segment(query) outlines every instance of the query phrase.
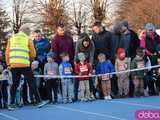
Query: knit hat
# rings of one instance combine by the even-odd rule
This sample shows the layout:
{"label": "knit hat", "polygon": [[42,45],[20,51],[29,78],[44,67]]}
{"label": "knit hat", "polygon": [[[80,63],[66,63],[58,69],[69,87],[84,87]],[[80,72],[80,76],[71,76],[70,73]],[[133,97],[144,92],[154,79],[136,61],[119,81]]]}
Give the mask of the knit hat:
{"label": "knit hat", "polygon": [[121,53],[125,53],[125,52],[124,48],[118,48],[117,51],[117,55],[120,55]]}
{"label": "knit hat", "polygon": [[143,57],[145,54],[144,49],[140,47],[141,48],[137,48],[136,52],[138,56]]}
{"label": "knit hat", "polygon": [[123,21],[122,20],[121,25],[127,27],[128,29],[128,21]]}
{"label": "knit hat", "polygon": [[47,58],[51,58],[54,59],[55,57],[55,53],[51,52],[50,51],[47,55]]}
{"label": "knit hat", "polygon": [[155,31],[155,27],[152,23],[148,23],[145,25],[145,29],[149,31],[151,31],[149,30]]}
{"label": "knit hat", "polygon": [[39,62],[37,61],[33,61],[32,64],[33,66],[34,64],[35,68],[38,68]]}
{"label": "knit hat", "polygon": [[78,52],[78,59],[81,60],[85,60],[86,58],[84,53],[80,52],[79,54]]}
{"label": "knit hat", "polygon": [[[119,59],[123,60],[125,58],[125,52],[124,48],[118,48],[117,51],[117,55]],[[124,54],[122,54],[123,52]]]}

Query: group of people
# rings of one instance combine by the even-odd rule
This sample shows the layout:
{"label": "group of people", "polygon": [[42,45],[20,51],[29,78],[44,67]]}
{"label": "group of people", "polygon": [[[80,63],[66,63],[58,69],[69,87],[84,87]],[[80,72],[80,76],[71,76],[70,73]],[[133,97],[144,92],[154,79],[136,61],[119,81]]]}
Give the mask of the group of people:
{"label": "group of people", "polygon": [[[124,21],[116,23],[111,31],[107,31],[103,25],[99,22],[95,22],[92,27],[93,33],[91,37],[86,33],[81,33],[78,40],[75,44],[70,34],[66,34],[64,25],[60,24],[57,26],[56,33],[53,40],[49,41],[46,36],[42,36],[41,31],[37,30],[33,32],[34,40],[30,39],[30,29],[26,26],[22,26],[19,33],[15,34],[9,39],[5,53],[5,63],[2,59],[4,53],[0,53],[0,70],[1,74],[0,87],[0,108],[7,108],[11,110],[15,108],[17,105],[35,104],[33,105],[41,106],[47,103],[56,103],[60,102],[67,103],[71,103],[75,101],[80,101],[85,102],[100,99],[110,100],[113,98],[136,97],[155,95],[160,94],[160,71],[159,67],[152,69],[153,68],[140,70],[142,68],[160,65],[160,37],[155,31],[155,26],[151,23],[147,23],[142,30],[140,30],[138,34],[130,29],[127,21]],[[11,97],[8,100],[8,89]],[[129,71],[136,68],[136,71]],[[43,75],[41,77],[37,75]]]}

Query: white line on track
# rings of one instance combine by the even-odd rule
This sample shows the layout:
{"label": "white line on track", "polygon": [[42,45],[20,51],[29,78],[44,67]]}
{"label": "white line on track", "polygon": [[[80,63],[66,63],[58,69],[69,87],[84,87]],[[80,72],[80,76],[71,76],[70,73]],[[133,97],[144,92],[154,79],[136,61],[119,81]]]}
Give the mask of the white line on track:
{"label": "white line on track", "polygon": [[56,109],[57,108],[70,111],[82,113],[86,114],[91,115],[102,117],[110,119],[108,118],[112,119],[119,120],[128,120],[124,118],[120,118],[118,117],[105,114],[93,112],[85,111],[79,109],[75,109],[73,108],[60,106],[56,105]]}
{"label": "white line on track", "polygon": [[148,108],[156,109],[160,109],[160,106],[149,105],[145,104],[141,103],[143,104],[129,102],[115,101],[109,101],[112,103],[127,104],[126,105],[136,106]]}
{"label": "white line on track", "polygon": [[18,119],[12,116],[2,113],[0,113],[0,116],[2,116],[10,120],[21,120],[19,119]]}

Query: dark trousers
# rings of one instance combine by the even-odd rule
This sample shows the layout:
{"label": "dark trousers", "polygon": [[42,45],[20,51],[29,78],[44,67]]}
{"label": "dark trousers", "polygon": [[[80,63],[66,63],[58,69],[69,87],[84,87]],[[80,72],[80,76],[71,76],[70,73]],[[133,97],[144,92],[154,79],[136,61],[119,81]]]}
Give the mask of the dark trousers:
{"label": "dark trousers", "polygon": [[154,86],[155,81],[153,80],[152,71],[151,71],[149,72],[148,72],[144,80],[144,88],[145,90],[148,86],[149,92],[148,90],[149,95],[155,95],[156,94]]}
{"label": "dark trousers", "polygon": [[76,102],[78,99],[78,94],[79,82],[78,78],[75,78],[74,81],[74,98]]}
{"label": "dark trousers", "polygon": [[57,102],[57,94],[58,84],[58,80],[56,79],[49,79],[46,81],[46,85],[48,97],[49,101],[52,102],[53,101],[52,97],[53,99],[52,94],[52,90],[54,94],[54,101]]}
{"label": "dark trousers", "polygon": [[8,81],[6,80],[2,81],[0,81],[0,107],[2,107],[2,99],[3,101],[3,105],[7,105],[8,101],[8,92],[7,91]]}
{"label": "dark trousers", "polygon": [[23,103],[27,103],[28,101],[28,94],[27,85],[27,81],[25,80],[23,85],[22,96],[23,99]]}
{"label": "dark trousers", "polygon": [[21,74],[23,74],[25,78],[26,79],[30,89],[33,94],[35,98],[37,103],[41,101],[40,98],[38,91],[34,82],[34,77],[32,71],[30,67],[27,67],[23,68],[12,68],[11,70],[12,74],[13,82],[10,93],[11,93],[11,104],[14,104],[15,102],[16,91],[18,86],[19,86]]}

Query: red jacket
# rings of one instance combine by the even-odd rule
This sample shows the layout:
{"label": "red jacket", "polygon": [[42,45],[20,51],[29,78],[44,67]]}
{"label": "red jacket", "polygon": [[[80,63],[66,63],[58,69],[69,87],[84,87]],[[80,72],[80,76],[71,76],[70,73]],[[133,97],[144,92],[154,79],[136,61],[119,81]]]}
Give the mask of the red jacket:
{"label": "red jacket", "polygon": [[56,55],[56,62],[60,63],[61,62],[60,55],[61,53],[66,52],[69,54],[70,58],[70,62],[72,63],[74,58],[74,52],[75,54],[74,47],[73,39],[69,36],[67,35],[61,36],[60,37],[57,33],[52,41],[51,46],[52,53],[53,51]]}
{"label": "red jacket", "polygon": [[[78,75],[83,75],[81,76],[85,75],[83,76],[88,75],[92,73],[92,68],[91,64],[90,64],[86,62],[84,64],[78,63],[75,65],[75,73]],[[89,80],[89,77],[81,77],[83,78],[79,78],[79,80]]]}

